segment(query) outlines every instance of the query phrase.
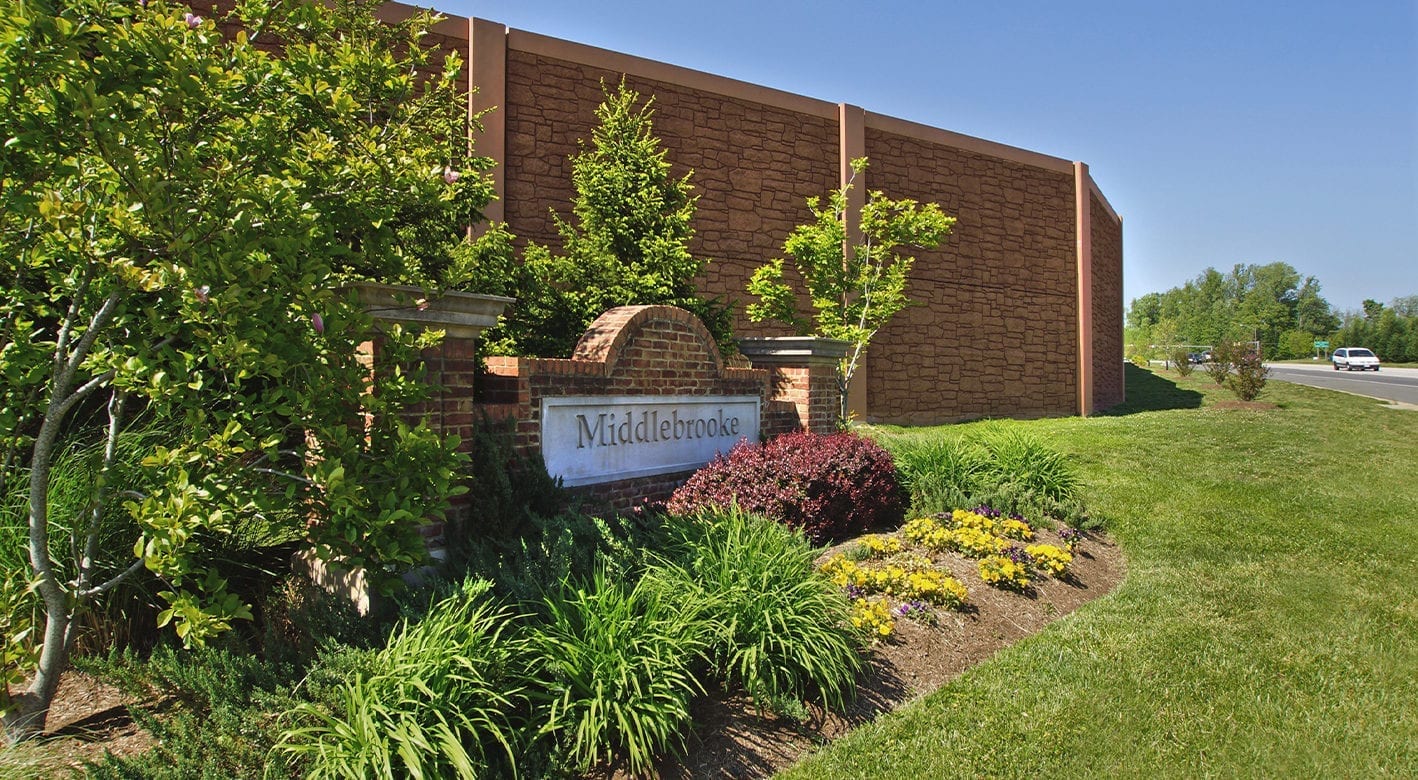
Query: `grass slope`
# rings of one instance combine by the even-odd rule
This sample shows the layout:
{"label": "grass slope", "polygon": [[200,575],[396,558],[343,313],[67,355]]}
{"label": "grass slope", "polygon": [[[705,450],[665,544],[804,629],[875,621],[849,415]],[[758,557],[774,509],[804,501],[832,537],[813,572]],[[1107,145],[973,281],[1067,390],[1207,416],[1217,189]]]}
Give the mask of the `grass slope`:
{"label": "grass slope", "polygon": [[[1413,776],[1418,773],[1418,413],[1384,409],[1376,401],[1274,381],[1260,398],[1278,407],[1261,411],[1211,408],[1212,401],[1229,399],[1202,374],[1181,380],[1128,367],[1129,404],[1104,417],[1018,422],[1063,450],[1079,465],[1092,509],[1107,518],[1128,559],[1128,576],[1118,590],[1006,651],[937,692],[827,747],[783,777],[974,777]],[[965,425],[908,433],[951,437]]]}

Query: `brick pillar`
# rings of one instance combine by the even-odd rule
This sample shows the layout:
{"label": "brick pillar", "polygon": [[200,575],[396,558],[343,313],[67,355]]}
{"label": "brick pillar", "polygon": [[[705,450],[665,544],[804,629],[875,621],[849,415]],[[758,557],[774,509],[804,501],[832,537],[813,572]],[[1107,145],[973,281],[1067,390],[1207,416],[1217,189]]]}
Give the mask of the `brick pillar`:
{"label": "brick pillar", "polygon": [[[352,285],[357,291],[361,305],[379,322],[388,322],[445,332],[444,339],[439,345],[423,352],[420,358],[426,370],[426,380],[433,388],[428,400],[408,410],[411,417],[427,416],[430,426],[441,435],[456,435],[461,438],[464,451],[470,446],[475,423],[474,388],[476,369],[476,339],[485,328],[495,325],[503,309],[512,299],[502,297],[453,292],[434,293],[415,287],[360,282]],[[420,529],[433,557],[439,558],[444,545],[443,522],[428,522]],[[367,361],[372,371],[381,371],[381,351],[378,339],[361,345],[361,361]],[[467,504],[455,498],[450,509],[452,513],[468,512]]]}
{"label": "brick pillar", "polygon": [[851,345],[844,341],[811,337],[780,337],[776,338],[747,338],[739,340],[739,348],[755,368],[767,369],[770,374],[773,401],[790,403],[796,408],[798,427],[817,433],[830,433],[836,429],[839,407],[837,379],[840,363]]}

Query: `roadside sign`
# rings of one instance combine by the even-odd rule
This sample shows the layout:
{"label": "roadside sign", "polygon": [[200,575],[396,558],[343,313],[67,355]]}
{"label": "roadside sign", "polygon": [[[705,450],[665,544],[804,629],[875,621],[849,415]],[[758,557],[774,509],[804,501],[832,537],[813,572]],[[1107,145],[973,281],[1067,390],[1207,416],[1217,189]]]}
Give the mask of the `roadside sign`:
{"label": "roadside sign", "polygon": [[1317,340],[1313,342],[1316,349],[1325,349],[1329,347],[1329,342],[1326,340]]}

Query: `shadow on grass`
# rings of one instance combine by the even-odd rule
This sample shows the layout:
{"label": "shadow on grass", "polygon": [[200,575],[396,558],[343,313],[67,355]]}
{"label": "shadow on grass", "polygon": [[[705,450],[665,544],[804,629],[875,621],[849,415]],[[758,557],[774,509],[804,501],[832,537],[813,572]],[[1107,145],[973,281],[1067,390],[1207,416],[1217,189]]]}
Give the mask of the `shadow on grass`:
{"label": "shadow on grass", "polygon": [[1128,363],[1125,368],[1126,401],[1100,413],[1104,416],[1122,416],[1142,412],[1175,409],[1194,409],[1202,406],[1203,394],[1199,392],[1180,388],[1173,380]]}

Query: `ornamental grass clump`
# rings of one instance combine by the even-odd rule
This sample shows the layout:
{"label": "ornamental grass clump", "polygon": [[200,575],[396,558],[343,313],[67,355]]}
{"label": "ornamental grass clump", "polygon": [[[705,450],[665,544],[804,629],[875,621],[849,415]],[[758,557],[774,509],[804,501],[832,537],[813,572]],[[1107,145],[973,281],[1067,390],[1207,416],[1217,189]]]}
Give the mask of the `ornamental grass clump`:
{"label": "ornamental grass clump", "polygon": [[727,687],[740,686],[761,706],[787,707],[813,696],[826,707],[839,708],[853,695],[862,660],[846,628],[850,621],[852,607],[828,575],[813,568],[814,551],[800,532],[732,506],[672,521],[667,565],[657,570],[682,604],[698,604],[700,618],[712,626],[707,653],[715,672]]}
{"label": "ornamental grass clump", "polygon": [[1029,491],[1055,501],[1067,501],[1074,498],[1078,488],[1078,479],[1071,465],[1065,457],[1032,434],[1011,427],[992,430],[983,436],[983,446],[991,455],[994,472],[1001,477],[1000,482],[1014,482]]}
{"label": "ornamental grass clump", "polygon": [[875,528],[894,528],[902,521],[908,500],[889,454],[875,443],[851,433],[820,434],[801,432],[775,437],[762,445],[745,441],[697,472],[672,495],[667,508],[674,514],[689,515],[702,508],[737,506],[803,531],[813,543],[854,536]]}
{"label": "ornamental grass clump", "polygon": [[988,424],[972,428],[967,434],[949,439],[886,435],[881,439],[890,447],[900,469],[902,482],[910,489],[913,507],[920,513],[949,512],[955,507],[977,507],[976,511],[994,519],[1014,513],[1040,519],[1047,517],[1076,524],[1086,520],[1086,510],[1078,496],[1078,480],[1069,461],[1036,436],[1015,426]]}
{"label": "ornamental grass clump", "polygon": [[510,630],[517,617],[488,598],[489,582],[468,580],[458,592],[435,605],[420,622],[402,624],[372,662],[372,670],[346,682],[333,711],[317,703],[305,702],[292,709],[275,753],[303,765],[301,772],[307,778],[392,777],[475,777],[493,774],[515,774],[526,731],[522,718],[528,697],[521,673],[528,663],[527,644]]}
{"label": "ornamental grass clump", "polygon": [[976,442],[968,438],[954,439],[931,438],[917,441],[903,441],[893,449],[903,483],[912,495],[914,506],[935,509],[966,504],[990,481],[991,469],[988,453]]}
{"label": "ornamental grass clump", "polygon": [[683,732],[690,719],[689,701],[705,691],[694,669],[707,651],[710,629],[700,617],[700,607],[672,596],[662,579],[650,574],[631,584],[612,578],[600,567],[587,584],[566,584],[562,591],[543,598],[543,619],[530,631],[530,644],[537,660],[534,667],[533,720],[580,773],[623,757],[631,774],[648,773],[657,754],[683,750]]}

